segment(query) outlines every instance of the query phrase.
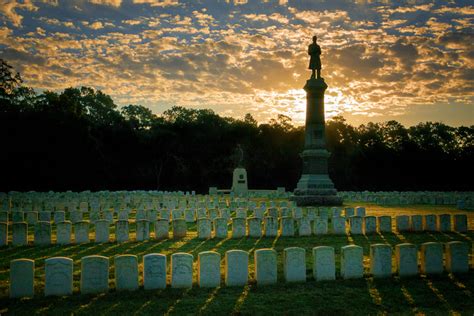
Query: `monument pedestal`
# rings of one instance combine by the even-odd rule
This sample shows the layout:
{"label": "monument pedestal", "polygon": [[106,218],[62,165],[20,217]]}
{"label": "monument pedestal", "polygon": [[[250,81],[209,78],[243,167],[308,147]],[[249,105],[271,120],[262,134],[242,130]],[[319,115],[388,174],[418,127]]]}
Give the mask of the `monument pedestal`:
{"label": "monument pedestal", "polygon": [[310,78],[307,82],[304,88],[307,94],[307,101],[304,150],[301,155],[303,162],[303,168],[302,175],[290,200],[296,201],[298,206],[315,206],[322,205],[327,206],[331,205],[335,206],[342,205],[342,198],[337,196],[337,192],[332,181],[329,177],[327,163],[330,153],[326,150],[325,131],[324,104],[324,92],[328,88],[323,78]]}
{"label": "monument pedestal", "polygon": [[233,192],[238,195],[245,195],[249,192],[248,191],[247,173],[245,168],[235,168],[233,172],[232,191]]}

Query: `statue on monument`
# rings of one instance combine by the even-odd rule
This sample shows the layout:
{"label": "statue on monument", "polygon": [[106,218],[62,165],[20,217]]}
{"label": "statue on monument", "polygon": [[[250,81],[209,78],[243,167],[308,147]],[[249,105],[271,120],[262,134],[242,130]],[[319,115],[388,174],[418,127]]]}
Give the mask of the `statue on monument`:
{"label": "statue on monument", "polygon": [[232,157],[233,159],[235,169],[236,168],[243,168],[244,153],[242,148],[240,144],[237,144]]}
{"label": "statue on monument", "polygon": [[311,69],[312,71],[311,79],[315,79],[316,77],[315,71],[317,71],[317,79],[321,78],[321,59],[320,61],[321,50],[320,46],[317,43],[317,36],[313,36],[312,40],[313,42],[308,47],[308,53],[310,56],[310,60],[308,69]]}

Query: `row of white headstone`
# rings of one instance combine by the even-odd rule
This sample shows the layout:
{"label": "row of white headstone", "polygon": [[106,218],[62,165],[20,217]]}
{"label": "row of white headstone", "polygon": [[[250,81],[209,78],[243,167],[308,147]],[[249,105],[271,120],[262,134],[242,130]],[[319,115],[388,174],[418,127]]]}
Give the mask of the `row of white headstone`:
{"label": "row of white headstone", "polygon": [[[296,221],[293,217],[283,217],[278,219],[269,216],[262,218],[231,218],[231,238],[254,237],[252,238],[284,236],[304,236],[329,234],[329,226],[332,226],[331,234],[346,234],[346,226],[349,222],[349,233],[353,235],[361,234],[392,233],[392,218],[388,216],[367,216],[363,217],[351,216],[347,221],[345,217],[333,217],[330,222],[326,218],[318,217],[312,220],[305,218]],[[437,215],[406,215],[396,216],[396,229],[400,232],[412,232],[433,231],[447,232],[451,231],[451,216],[447,214]],[[72,244],[72,230],[74,226],[74,243],[85,243],[90,242],[90,221],[80,221],[73,224],[69,221],[56,223],[56,244]],[[229,224],[227,218],[218,218],[213,221],[207,218],[202,218],[197,221],[197,237],[201,239],[218,238],[228,238]],[[136,241],[150,240],[151,236],[150,226],[154,225],[154,239],[168,239],[170,234],[170,222],[166,220],[149,221],[145,220],[135,220]],[[52,226],[50,222],[39,221],[34,226],[34,245],[50,245],[52,241]],[[12,223],[12,246],[22,246],[28,244],[28,222]],[[110,226],[111,222],[107,220],[98,220],[94,222],[95,233],[94,242],[103,243],[111,241]],[[129,220],[120,220],[115,222],[115,242],[125,242],[130,240]],[[187,222],[183,219],[178,219],[171,222],[173,238],[184,238],[187,234]],[[454,230],[460,233],[467,233],[467,215],[457,213],[454,217]],[[0,222],[0,247],[9,244],[8,223]]]}
{"label": "row of white headstone", "polygon": [[440,205],[456,205],[460,201],[474,201],[474,192],[433,192],[429,191],[413,192],[408,191],[404,192],[388,191],[390,192],[373,192],[365,191],[363,192],[349,191],[338,192],[338,195],[342,197],[346,203],[349,202],[370,202],[385,205],[398,205],[417,204]]}
{"label": "row of white headstone", "polygon": [[243,198],[228,196],[211,196],[207,195],[201,196],[180,196],[163,194],[159,195],[149,194],[142,194],[131,192],[127,192],[123,194],[114,194],[112,191],[107,194],[102,194],[92,193],[84,195],[64,194],[26,193],[4,194],[0,193],[0,210],[33,211],[43,211],[66,210],[73,211],[77,210],[86,211],[90,210],[123,209],[129,207],[133,208],[156,209],[165,207],[169,209],[194,207],[197,208],[220,208],[255,207],[263,205],[270,207],[286,206],[285,207],[295,206],[294,202],[286,200],[273,200],[273,198],[284,199],[288,196],[275,197],[270,195],[266,197],[271,201],[261,201],[254,197]]}
{"label": "row of white headstone", "polygon": [[[267,208],[262,207],[251,209],[247,208],[227,209],[173,209],[147,210],[141,209],[135,210],[125,209],[117,211],[110,210],[99,212],[86,212],[78,211],[70,212],[58,211],[54,212],[54,220],[56,223],[66,221],[66,214],[72,223],[82,221],[87,213],[91,222],[102,219],[105,219],[112,222],[115,218],[118,220],[129,220],[132,214],[136,220],[146,219],[152,221],[159,219],[166,219],[170,220],[179,219],[184,219],[188,222],[194,222],[198,219],[203,218],[209,218],[212,220],[221,217],[228,219],[235,218],[249,218],[249,211],[252,217],[262,218],[268,216],[277,218],[288,217],[292,217],[297,220],[306,217],[313,221],[317,217],[328,219],[332,217],[336,217],[343,216],[347,218],[354,216],[366,217],[366,207],[347,207],[344,209],[339,207],[327,208],[319,208],[308,207],[307,209],[282,207],[280,208],[273,207]],[[0,222],[7,222],[11,216],[12,222],[21,222],[25,221],[25,214],[27,224],[34,224],[38,221],[51,221],[51,212],[28,212],[14,211],[10,217],[8,212],[0,212]],[[413,219],[413,225],[417,226],[417,214]]]}
{"label": "row of white headstone", "polygon": [[[426,275],[439,274],[444,271],[443,260],[443,243],[429,242],[421,245],[419,260],[417,247],[413,244],[403,243],[395,246],[396,270],[399,277],[414,276],[421,272]],[[55,295],[60,296],[73,294],[73,260],[65,257],[54,257],[45,260],[45,279],[44,294],[48,296]],[[93,255],[81,258],[80,293],[99,293],[109,291],[109,257]],[[34,261],[29,259],[17,259],[10,262],[10,297],[14,298],[34,296]],[[243,286],[249,282],[249,252],[241,250],[230,250],[225,253],[224,271],[224,282],[226,286]],[[117,255],[114,259],[115,286],[117,290],[136,290],[140,287],[138,257],[134,255]],[[162,254],[148,254],[143,257],[143,289],[162,289],[167,287],[167,257]],[[198,254],[197,267],[197,282],[200,287],[217,287],[221,285],[221,256],[218,252],[206,251]],[[277,284],[277,252],[273,249],[257,249],[254,254],[255,278],[257,285]],[[298,247],[290,247],[283,250],[283,273],[285,282],[303,282],[307,281],[306,270],[306,250]],[[193,284],[193,255],[186,253],[176,253],[171,255],[170,271],[172,288],[190,288]],[[336,271],[335,248],[326,246],[312,248],[313,260],[313,276],[316,281],[336,280]],[[344,279],[362,278],[364,274],[363,257],[363,248],[356,245],[349,245],[341,248],[340,263],[340,276]],[[387,244],[372,244],[370,248],[370,275],[377,278],[384,278],[392,276],[392,247]],[[446,271],[452,273],[466,273],[469,269],[469,248],[467,244],[457,241],[445,243]]]}

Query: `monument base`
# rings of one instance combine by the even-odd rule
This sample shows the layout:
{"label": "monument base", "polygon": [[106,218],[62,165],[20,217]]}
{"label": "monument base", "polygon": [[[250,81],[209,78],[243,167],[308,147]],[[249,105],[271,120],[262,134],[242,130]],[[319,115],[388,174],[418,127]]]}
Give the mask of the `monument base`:
{"label": "monument base", "polygon": [[293,194],[290,198],[291,200],[296,202],[297,206],[338,206],[342,205],[343,201],[342,197],[337,197],[337,191],[334,187],[333,183],[327,174],[303,174]]}
{"label": "monument base", "polygon": [[343,199],[335,194],[318,194],[313,190],[295,190],[293,195],[290,198],[291,201],[295,201],[298,206],[341,206],[343,203]]}

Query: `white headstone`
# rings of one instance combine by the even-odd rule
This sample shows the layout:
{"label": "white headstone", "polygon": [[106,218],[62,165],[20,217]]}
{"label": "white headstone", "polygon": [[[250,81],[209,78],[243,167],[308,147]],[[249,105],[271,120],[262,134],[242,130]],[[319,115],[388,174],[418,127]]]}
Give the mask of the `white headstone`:
{"label": "white headstone", "polygon": [[73,224],[74,228],[75,243],[87,243],[90,241],[89,236],[89,222],[87,221],[80,221]]}
{"label": "white headstone", "polygon": [[115,269],[115,282],[117,290],[134,290],[138,289],[138,261],[137,256],[133,255],[120,255],[115,257],[114,261]]}
{"label": "white headstone", "polygon": [[170,219],[170,211],[167,209],[161,209],[159,213],[160,219],[167,220],[169,221]]}
{"label": "white headstone", "polygon": [[146,211],[147,210],[142,209],[138,209],[136,212],[135,219],[136,221],[141,220],[145,220],[147,216]]}
{"label": "white headstone", "polygon": [[298,220],[298,235],[301,236],[311,236],[312,231],[311,226],[311,224],[310,220],[306,217],[302,217],[302,218]]}
{"label": "white headstone", "polygon": [[273,249],[259,249],[254,252],[255,266],[255,277],[258,285],[276,284],[277,280],[277,252]]}
{"label": "white headstone", "polygon": [[102,219],[103,220],[99,220],[95,221],[95,242],[98,243],[105,243],[109,242],[109,236],[110,232],[109,225],[109,221]]}
{"label": "white headstone", "polygon": [[51,223],[49,222],[44,222],[40,221],[38,222],[37,222],[34,228],[34,244],[37,245],[41,246],[50,245],[51,243]]}
{"label": "white headstone", "polygon": [[294,236],[295,232],[295,225],[294,220],[292,217],[286,216],[281,218],[281,236]]}
{"label": "white headstone", "polygon": [[113,223],[114,219],[114,211],[112,210],[106,210],[104,213],[104,219],[108,221],[109,223]]}
{"label": "white headstone", "polygon": [[255,217],[251,217],[247,219],[248,229],[248,233],[249,237],[256,238],[260,238],[262,235],[262,222],[260,218]]}
{"label": "white headstone", "polygon": [[52,258],[45,259],[45,285],[44,290],[45,296],[57,296],[72,295],[73,291],[73,260],[69,258],[63,257],[56,257]]}
{"label": "white headstone", "polygon": [[353,216],[355,215],[355,209],[352,207],[346,207],[345,210],[344,215],[345,213],[345,218],[348,219]]}
{"label": "white headstone", "polygon": [[72,241],[72,223],[69,221],[65,221],[63,222],[58,222],[56,226],[57,234],[57,244],[66,245],[66,244],[70,244]]}
{"label": "white headstone", "polygon": [[17,259],[10,261],[10,298],[33,297],[34,295],[34,269],[35,265],[33,260],[27,259]]}
{"label": "white headstone", "polygon": [[129,219],[129,211],[126,209],[122,210],[119,210],[117,215],[118,221],[128,221]]}
{"label": "white headstone", "polygon": [[267,237],[276,237],[278,233],[278,222],[277,218],[271,216],[267,216],[265,217],[264,218],[264,236]]}
{"label": "white headstone", "polygon": [[121,242],[125,242],[129,240],[129,224],[128,220],[119,220],[115,222],[115,241],[120,243]]}
{"label": "white headstone", "polygon": [[396,262],[398,274],[401,277],[410,276],[414,276],[418,274],[418,252],[416,247],[414,244],[406,243],[398,244],[395,247]]}
{"label": "white headstone", "polygon": [[197,211],[197,216],[196,214],[197,219],[202,218],[208,218],[208,214],[206,209],[204,208],[199,208]]}
{"label": "white headstone", "polygon": [[365,217],[366,215],[366,208],[364,207],[357,206],[355,209],[355,215],[361,217]]}
{"label": "white headstone", "polygon": [[211,230],[212,232],[211,225],[211,220],[207,218],[199,218],[197,222],[197,226],[198,238],[203,239],[207,239],[211,238]]}
{"label": "white headstone", "polygon": [[341,247],[341,275],[344,279],[361,278],[363,277],[363,248],[359,246],[355,245],[349,245]]}
{"label": "white headstone", "polygon": [[219,253],[212,251],[206,251],[198,253],[198,282],[200,287],[216,287],[220,286],[220,266],[221,256]]}
{"label": "white headstone", "polygon": [[411,225],[411,230],[414,232],[421,232],[423,229],[423,227],[422,223],[423,223],[422,219],[423,219],[422,215],[413,215],[410,217]]}
{"label": "white headstone", "polygon": [[171,257],[171,284],[172,288],[192,288],[193,259],[193,255],[186,253],[174,253]]}
{"label": "white headstone", "polygon": [[227,238],[228,233],[227,220],[226,218],[220,217],[221,218],[216,218],[214,221],[214,237],[217,238]]}
{"label": "white headstone", "polygon": [[451,231],[451,215],[449,214],[443,214],[439,215],[439,231],[443,232],[447,232]]}
{"label": "white headstone", "polygon": [[421,253],[420,257],[421,267],[421,272],[426,275],[431,274],[441,274],[443,271],[443,244],[436,242],[426,242],[421,245]]}
{"label": "white headstone", "polygon": [[160,219],[155,222],[155,238],[158,239],[168,239],[169,237],[169,221],[166,219]]}
{"label": "white headstone", "polygon": [[284,249],[283,254],[284,277],[286,282],[306,282],[306,264],[305,249],[298,247],[290,247]]}
{"label": "white headstone", "polygon": [[325,246],[319,246],[313,248],[313,276],[316,281],[335,280],[335,252],[333,247]]}
{"label": "white headstone", "polygon": [[63,211],[57,211],[55,212],[54,213],[54,221],[56,224],[62,222],[66,221],[66,219],[65,212]]}
{"label": "white headstone", "polygon": [[428,214],[430,215],[425,215],[423,218],[423,230],[432,232],[437,230],[438,223],[437,216],[433,214]]}
{"label": "white headstone", "polygon": [[465,233],[468,231],[468,226],[467,215],[465,214],[455,214],[454,217],[454,229],[456,232]]}
{"label": "white headstone", "polygon": [[350,224],[350,233],[355,235],[357,234],[361,234],[363,233],[362,228],[362,218],[357,216],[352,216],[349,218]]}
{"label": "white headstone", "polygon": [[182,238],[186,237],[187,229],[187,225],[185,220],[183,219],[175,219],[172,221],[173,229],[173,238],[175,239]]}
{"label": "white headstone", "polygon": [[186,209],[184,212],[185,221],[188,223],[191,223],[195,221],[195,210],[193,209]]}
{"label": "white headstone", "polygon": [[240,238],[245,237],[246,233],[246,219],[242,218],[233,218],[232,221],[232,238]]}
{"label": "white headstone", "polygon": [[324,235],[328,233],[328,223],[327,219],[319,216],[318,216],[314,219],[313,226],[313,233],[316,235]]}
{"label": "white headstone", "polygon": [[376,278],[381,278],[390,277],[392,274],[392,250],[390,245],[386,244],[371,244],[370,247],[370,273]]}
{"label": "white headstone", "polygon": [[409,220],[409,216],[405,215],[398,215],[400,216],[396,216],[396,223],[397,231],[400,232],[405,232],[410,230]]}
{"label": "white headstone", "polygon": [[162,289],[166,288],[166,255],[160,254],[153,253],[143,256],[143,274],[144,288],[145,290],[158,289]]}
{"label": "white headstone", "polygon": [[467,243],[458,241],[452,241],[447,243],[446,244],[446,270],[451,273],[467,273],[469,270],[469,248]]}
{"label": "white headstone", "polygon": [[332,220],[332,233],[334,234],[341,235],[345,235],[346,233],[346,221],[344,217],[333,217]]}
{"label": "white headstone", "polygon": [[376,221],[376,217],[374,216],[366,216],[363,218],[364,224],[364,234],[372,234],[376,233],[377,229]]}
{"label": "white headstone", "polygon": [[137,241],[141,241],[148,240],[150,237],[150,223],[148,220],[144,219],[142,220],[137,220],[136,223],[136,239]]}
{"label": "white headstone", "polygon": [[226,286],[243,286],[247,284],[248,280],[248,267],[249,253],[245,251],[241,250],[230,250],[225,253],[225,282]]}
{"label": "white headstone", "polygon": [[303,218],[303,209],[301,207],[297,207],[293,209],[292,214],[293,217],[298,220],[302,218]]}
{"label": "white headstone", "polygon": [[109,278],[109,260],[107,257],[95,255],[92,255],[81,258],[81,277],[80,290],[82,294],[107,292],[109,288],[108,282]]}
{"label": "white headstone", "polygon": [[379,232],[382,233],[391,233],[392,231],[392,225],[391,216],[381,216],[377,218],[379,219],[378,220]]}

